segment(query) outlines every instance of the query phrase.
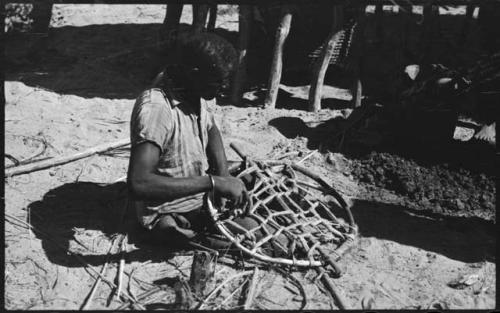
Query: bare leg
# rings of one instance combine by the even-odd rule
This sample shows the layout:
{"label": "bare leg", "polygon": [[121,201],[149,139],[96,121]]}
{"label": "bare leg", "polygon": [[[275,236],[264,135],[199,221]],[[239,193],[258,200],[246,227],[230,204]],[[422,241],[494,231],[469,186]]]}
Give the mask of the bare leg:
{"label": "bare leg", "polygon": [[496,137],[496,122],[493,122],[495,123],[489,125],[485,125],[474,135],[474,139],[475,139],[489,143],[491,145],[495,145]]}

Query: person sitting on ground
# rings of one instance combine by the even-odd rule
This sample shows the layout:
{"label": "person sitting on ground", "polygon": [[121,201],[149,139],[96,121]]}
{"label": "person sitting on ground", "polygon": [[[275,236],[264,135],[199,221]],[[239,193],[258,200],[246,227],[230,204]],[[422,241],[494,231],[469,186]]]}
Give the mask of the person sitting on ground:
{"label": "person sitting on ground", "polygon": [[205,209],[207,193],[212,191],[219,200],[224,199],[232,203],[233,207],[241,207],[246,203],[248,196],[243,181],[229,175],[226,157],[221,136],[210,107],[214,105],[215,98],[232,73],[237,55],[231,44],[221,37],[208,33],[179,37],[173,63],[166,65],[156,81],[159,85],[141,93],[134,106],[131,118],[131,153],[127,180],[130,197],[135,208],[140,224],[161,240],[175,245],[193,240],[210,228],[208,216]]}

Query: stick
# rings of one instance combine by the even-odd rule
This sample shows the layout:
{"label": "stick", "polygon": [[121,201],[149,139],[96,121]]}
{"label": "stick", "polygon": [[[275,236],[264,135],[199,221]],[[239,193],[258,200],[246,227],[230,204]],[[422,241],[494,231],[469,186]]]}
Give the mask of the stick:
{"label": "stick", "polygon": [[343,33],[341,27],[343,20],[343,5],[335,5],[333,13],[333,22],[332,29],[325,42],[314,68],[313,77],[309,93],[309,112],[318,112],[321,108],[321,102],[324,79],[331,57],[333,53],[334,47],[341,37]]}
{"label": "stick", "polygon": [[116,296],[117,299],[120,299],[120,296],[123,283],[123,274],[125,263],[125,256],[124,251],[126,251],[126,242],[128,237],[129,236],[125,235],[121,242],[120,253],[121,254],[119,266],[118,275],[118,284]]}
{"label": "stick", "polygon": [[323,282],[326,286],[330,293],[334,299],[338,307],[342,310],[346,310],[345,300],[336,290],[335,286],[326,272],[321,276]]}
{"label": "stick", "polygon": [[96,154],[104,152],[118,148],[130,144],[130,139],[123,139],[116,142],[99,145],[77,153],[73,155],[67,156],[58,157],[50,159],[21,166],[10,168],[5,171],[5,177],[10,177],[23,174],[37,171],[61,165],[87,157]]}
{"label": "stick", "polygon": [[251,308],[252,303],[254,296],[256,288],[258,275],[259,271],[258,267],[255,267],[254,270],[252,278],[250,282],[250,284],[246,300],[244,305],[244,309],[247,310]]}
{"label": "stick", "polygon": [[109,255],[114,245],[115,241],[113,241],[108,251],[107,259],[101,270],[100,274],[96,280],[89,294],[80,308],[80,310],[86,310],[88,306],[92,301],[94,295],[101,280],[101,278],[105,273],[107,269],[107,267],[109,263]]}
{"label": "stick", "polygon": [[292,14],[289,6],[283,6],[280,17],[280,23],[276,31],[275,42],[273,53],[273,57],[269,79],[268,90],[265,101],[265,108],[274,108],[276,103],[279,88],[279,84],[281,80],[283,60],[283,50],[286,39],[290,31],[291,24],[292,18]]}
{"label": "stick", "polygon": [[227,297],[218,305],[216,309],[218,310],[222,307],[228,302],[232,299],[235,294],[246,285],[249,280],[248,278],[245,278],[243,282]]}
{"label": "stick", "polygon": [[127,179],[127,175],[126,175],[124,176],[123,176],[119,178],[114,181],[113,182],[113,183],[117,183],[123,181],[125,181]]}
{"label": "stick", "polygon": [[193,18],[192,27],[191,27],[193,32],[196,33],[201,33],[205,28],[205,26],[207,19],[209,11],[209,5],[205,4],[193,4],[192,6]]}
{"label": "stick", "polygon": [[[117,286],[102,275],[96,269],[90,265],[81,257],[77,254],[65,248],[47,234],[39,230],[33,226],[21,220],[14,216],[5,213],[5,217],[10,218],[35,231],[47,237],[50,241],[63,250],[75,257],[84,267],[92,272],[99,277],[111,287],[116,288]],[[126,298],[134,303],[137,302],[129,296],[125,294],[124,295]]]}
{"label": "stick", "polygon": [[216,21],[217,17],[217,4],[210,4],[209,14],[209,18],[207,26],[207,31],[212,32],[215,30]]}
{"label": "stick", "polygon": [[316,150],[314,150],[311,152],[302,159],[297,162],[296,164],[300,164],[302,163],[313,155],[318,151]]}
{"label": "stick", "polygon": [[[35,138],[35,140],[41,141],[41,145],[37,152],[26,158],[21,160],[18,160],[11,156],[12,155],[5,154],[5,157],[9,158],[10,160],[14,162],[14,164],[6,166],[6,168],[10,168],[26,164],[32,163],[32,160],[41,155],[44,154],[47,148],[47,144],[45,140],[41,140]],[[33,162],[37,162],[36,160]]]}
{"label": "stick", "polygon": [[245,82],[247,74],[246,68],[247,66],[247,54],[248,44],[250,36],[250,31],[252,14],[252,10],[250,5],[239,5],[239,31],[238,54],[238,62],[235,75],[234,75],[232,91],[232,99],[233,105],[237,105],[240,103],[242,96],[242,88]]}
{"label": "stick", "polygon": [[162,25],[160,29],[160,36],[158,44],[159,48],[163,48],[163,46],[169,46],[173,44],[176,40],[178,36],[179,24],[183,9],[183,4],[176,4],[172,3],[167,6],[165,18]]}
{"label": "stick", "polygon": [[229,282],[234,279],[237,278],[253,273],[253,271],[245,271],[231,276],[229,277],[214,289],[200,304],[197,309],[200,310],[201,310],[208,300],[214,295],[221,289]]}

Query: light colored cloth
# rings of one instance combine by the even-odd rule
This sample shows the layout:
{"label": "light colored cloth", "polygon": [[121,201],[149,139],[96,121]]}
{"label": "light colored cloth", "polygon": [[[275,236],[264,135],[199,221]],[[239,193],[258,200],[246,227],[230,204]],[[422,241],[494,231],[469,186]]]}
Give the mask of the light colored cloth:
{"label": "light colored cloth", "polygon": [[[200,114],[196,114],[193,105],[179,98],[175,98],[172,92],[166,93],[163,89],[153,88],[145,91],[137,98],[132,112],[131,123],[131,143],[133,147],[146,141],[157,145],[161,150],[161,154],[157,169],[158,174],[170,177],[192,177],[206,175],[208,168],[208,162],[206,152],[208,140],[208,131],[216,124],[213,115],[208,108],[208,101],[200,98]],[[189,212],[202,206],[204,193],[197,194],[162,203],[157,201],[135,201],[134,205],[140,224],[149,229],[153,228],[160,214]]]}

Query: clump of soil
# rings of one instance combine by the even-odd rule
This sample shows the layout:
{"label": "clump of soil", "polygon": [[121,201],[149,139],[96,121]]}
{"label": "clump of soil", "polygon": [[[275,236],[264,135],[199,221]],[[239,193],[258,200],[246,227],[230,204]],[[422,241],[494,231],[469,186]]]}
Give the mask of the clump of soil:
{"label": "clump of soil", "polygon": [[460,168],[455,169],[446,164],[434,165],[427,167],[421,166],[413,160],[387,153],[373,152],[361,159],[353,161],[353,174],[362,182],[391,190],[406,197],[418,207],[424,209],[430,209],[437,213],[446,213],[451,215],[478,216],[491,220],[495,220],[495,185],[494,178],[483,173],[473,173],[467,170]]}

